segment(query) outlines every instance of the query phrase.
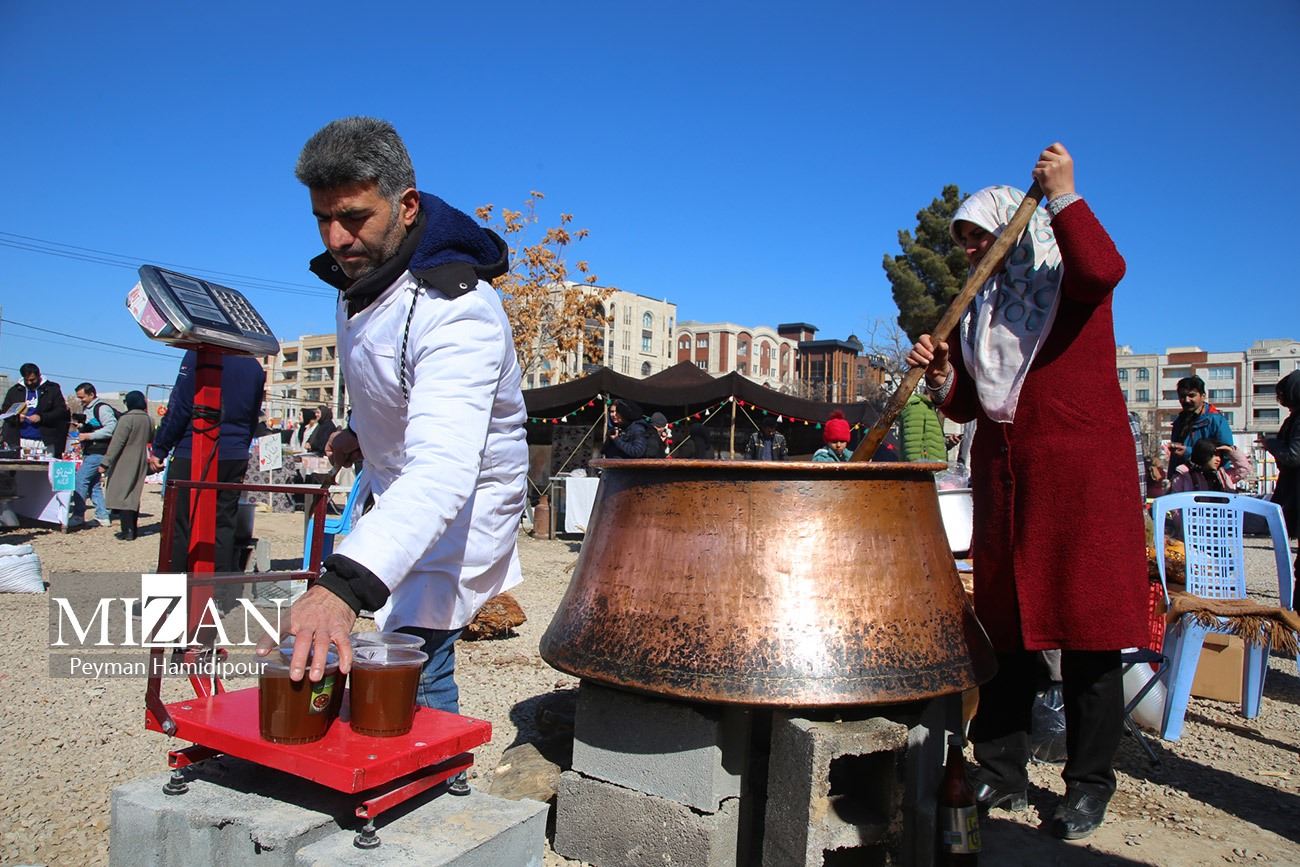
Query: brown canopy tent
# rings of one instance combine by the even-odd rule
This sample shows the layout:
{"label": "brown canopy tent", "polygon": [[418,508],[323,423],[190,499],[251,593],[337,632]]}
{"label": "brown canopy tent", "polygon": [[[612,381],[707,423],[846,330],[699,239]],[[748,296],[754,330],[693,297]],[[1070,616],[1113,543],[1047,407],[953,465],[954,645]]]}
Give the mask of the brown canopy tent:
{"label": "brown canopy tent", "polygon": [[[779,417],[778,429],[786,436],[791,455],[806,458],[823,444],[821,425],[835,408],[841,410],[854,429],[853,446],[879,415],[879,406],[871,402],[829,403],[807,400],[769,389],[734,372],[714,378],[687,360],[646,379],[636,379],[602,368],[587,376],[553,386],[523,391],[528,413],[527,433],[530,447],[556,445],[558,461],[541,461],[536,447],[534,466],[541,471],[558,472],[583,466],[603,442],[605,403],[615,398],[633,399],[647,415],[661,411],[679,431],[696,422],[704,423],[718,455],[743,457],[746,444],[765,416]],[[888,438],[876,459],[896,460],[897,446]],[[563,431],[568,442],[556,442],[557,433]]]}

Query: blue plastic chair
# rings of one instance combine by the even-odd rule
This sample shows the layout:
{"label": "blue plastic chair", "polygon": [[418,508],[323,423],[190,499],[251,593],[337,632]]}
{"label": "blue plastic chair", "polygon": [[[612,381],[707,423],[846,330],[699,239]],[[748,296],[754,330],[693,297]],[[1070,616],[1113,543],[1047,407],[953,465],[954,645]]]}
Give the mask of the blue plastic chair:
{"label": "blue plastic chair", "polygon": [[[1267,520],[1273,543],[1278,574],[1280,606],[1289,610],[1292,606],[1293,568],[1281,509],[1277,504],[1242,495],[1190,492],[1163,496],[1153,503],[1154,539],[1158,565],[1168,603],[1164,541],[1166,518],[1171,512],[1181,512],[1186,558],[1186,591],[1196,596],[1212,599],[1239,599],[1247,596],[1243,548],[1243,523],[1246,512],[1261,515]],[[1229,631],[1221,617],[1219,627],[1199,625],[1191,615],[1185,615],[1167,628],[1163,652],[1170,657],[1170,676],[1161,735],[1166,740],[1179,740],[1192,685],[1206,633],[1225,633]],[[1270,647],[1247,642],[1244,653],[1242,714],[1253,719],[1259,712]]]}
{"label": "blue plastic chair", "polygon": [[[322,561],[332,553],[336,537],[348,534],[353,525],[353,514],[359,496],[368,492],[369,485],[364,469],[355,476],[342,511],[339,515],[325,518],[323,525],[323,537],[321,557]],[[314,514],[307,520],[303,557],[303,571],[310,569],[311,546],[314,529]]]}

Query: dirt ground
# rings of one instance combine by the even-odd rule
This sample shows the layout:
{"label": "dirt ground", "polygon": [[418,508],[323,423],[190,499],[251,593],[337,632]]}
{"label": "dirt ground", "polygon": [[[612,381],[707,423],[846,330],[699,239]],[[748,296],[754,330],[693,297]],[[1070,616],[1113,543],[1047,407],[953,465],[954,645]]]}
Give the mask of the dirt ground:
{"label": "dirt ground", "polygon": [[[1020,815],[997,811],[984,825],[984,865],[1157,865],[1300,864],[1300,688],[1295,659],[1271,659],[1261,715],[1246,721],[1236,705],[1193,698],[1180,742],[1153,741],[1160,763],[1152,764],[1131,737],[1125,737],[1118,759],[1120,784],[1105,825],[1089,839],[1071,844],[1054,840],[1040,830],[1063,790],[1057,765],[1032,766],[1031,810]],[[0,781],[0,864],[102,865],[108,856],[110,791],[126,781],[165,771],[168,740],[143,726],[143,682],[135,679],[70,679],[49,677],[46,595],[0,594]],[[576,679],[551,669],[538,655],[538,643],[568,582],[581,540],[536,540],[521,534],[520,549],[526,581],[514,592],[530,619],[508,640],[459,644],[458,667],[463,713],[492,722],[494,739],[477,753],[475,786],[486,786],[506,746],[536,737],[531,711],[539,696],[576,687]],[[0,533],[0,544],[33,543],[47,575],[72,572],[151,571],[157,558],[159,498],[155,489],[146,493],[140,540],[116,541],[113,528],[93,527],[70,533],[24,529]],[[301,557],[302,515],[258,514],[256,535],[270,541],[274,569],[295,568]],[[1251,585],[1256,598],[1277,598],[1271,556],[1261,542],[1251,542],[1251,567],[1266,577]],[[169,682],[165,700],[190,695],[188,684]],[[582,867],[547,850],[547,867]]]}

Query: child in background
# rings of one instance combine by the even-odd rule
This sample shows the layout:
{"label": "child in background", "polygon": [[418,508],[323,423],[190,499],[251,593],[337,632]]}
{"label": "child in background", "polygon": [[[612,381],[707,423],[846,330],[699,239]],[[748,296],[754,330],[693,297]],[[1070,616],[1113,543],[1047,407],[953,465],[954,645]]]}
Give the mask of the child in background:
{"label": "child in background", "polygon": [[1250,459],[1244,452],[1234,446],[1222,444],[1212,439],[1204,439],[1196,441],[1191,450],[1189,463],[1177,466],[1171,486],[1171,493],[1203,491],[1235,493],[1237,483],[1249,476],[1253,470]]}
{"label": "child in background", "polygon": [[834,410],[825,425],[823,438],[826,445],[815,453],[812,458],[812,462],[847,462],[851,455],[847,448],[850,437],[850,427],[843,412],[839,410]]}

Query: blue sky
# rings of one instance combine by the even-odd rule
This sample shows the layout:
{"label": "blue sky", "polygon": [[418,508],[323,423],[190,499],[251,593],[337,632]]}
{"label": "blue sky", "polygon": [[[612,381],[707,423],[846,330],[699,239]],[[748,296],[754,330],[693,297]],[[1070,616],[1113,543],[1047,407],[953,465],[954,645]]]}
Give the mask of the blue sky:
{"label": "blue sky", "polygon": [[1117,340],[1145,353],[1192,343],[1210,351],[1243,350],[1254,338],[1300,338],[1300,294],[1293,255],[1300,170],[1295,154],[1300,113],[1300,6],[1294,0],[1010,3],[708,2],[295,3],[0,3],[0,80],[4,80],[7,124],[0,138],[7,194],[0,229],[0,371],[34,361],[68,388],[85,378],[107,391],[173,381],[180,352],[145,340],[122,304],[141,262],[212,276],[245,292],[282,338],[332,329],[332,295],[305,268],[321,247],[304,190],[291,175],[296,154],[310,133],[334,118],[363,113],[391,120],[408,142],[421,187],[468,211],[486,202],[518,208],[531,190],[544,191],[543,219],[568,211],[592,233],[571,258],[587,258],[603,283],[677,303],[679,319],[730,320],[749,325],[810,321],[824,338],[867,334],[873,320],[897,315],[880,260],[897,252],[897,233],[949,182],[968,192],[996,182],[1025,186],[1038,151],[1059,139],[1075,156],[1078,187],[1115,238],[1130,267],[1115,301]]}

